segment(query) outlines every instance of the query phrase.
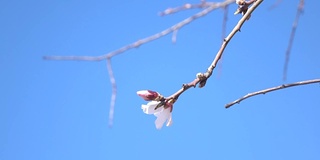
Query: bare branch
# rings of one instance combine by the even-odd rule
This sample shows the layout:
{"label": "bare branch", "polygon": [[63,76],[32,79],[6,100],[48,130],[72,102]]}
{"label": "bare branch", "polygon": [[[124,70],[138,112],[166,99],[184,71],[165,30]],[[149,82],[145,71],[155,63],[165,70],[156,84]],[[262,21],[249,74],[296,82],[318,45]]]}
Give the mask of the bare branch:
{"label": "bare branch", "polygon": [[177,37],[176,39],[177,35],[178,30],[174,30],[176,31],[173,31],[172,38],[172,43],[176,43],[176,42]]}
{"label": "bare branch", "polygon": [[[217,5],[221,5],[219,3],[215,2],[211,2],[201,1],[201,3],[199,4],[193,4],[187,3],[181,6],[174,8],[169,8],[164,11],[159,13],[160,16],[163,16],[176,13],[177,12],[190,9],[201,8],[205,8]],[[231,3],[235,2],[235,0],[226,0],[226,2],[230,2]]]}
{"label": "bare branch", "polygon": [[196,79],[195,79],[191,82],[187,84],[183,84],[182,88],[175,93],[170,96],[165,98],[167,100],[174,99],[172,100],[177,100],[180,95],[187,90],[192,87],[195,87],[198,83],[200,88],[205,86],[207,79],[211,76],[214,69],[219,60],[222,55],[224,50],[229,42],[236,33],[236,32],[240,31],[240,29],[241,27],[254,10],[261,4],[263,0],[258,0],[251,6],[253,7],[249,8],[245,15],[241,18],[237,24],[231,32],[224,40],[221,47],[212,63],[207,70],[207,72],[205,73],[198,73]]}
{"label": "bare branch", "polygon": [[[225,35],[226,37],[226,29],[228,17],[228,6],[225,6],[223,10],[224,10],[223,20],[222,25],[222,31],[221,38],[223,42],[224,40]],[[221,61],[219,65],[218,72],[218,78],[221,74],[222,68],[222,60],[224,59],[221,59]]]}
{"label": "bare branch", "polygon": [[226,6],[223,8],[224,12],[224,13],[222,25],[222,37],[221,37],[223,41],[224,39],[224,38],[226,35],[226,26],[228,18],[228,6]]}
{"label": "bare branch", "polygon": [[[216,55],[215,59],[214,60],[210,66],[207,70],[207,72],[203,75],[205,76],[205,80],[211,76],[214,68],[215,68],[218,62],[222,55],[224,50],[229,42],[236,33],[236,32],[240,31],[241,28],[245,21],[250,17],[252,12],[258,7],[263,0],[257,0],[253,5],[251,8],[249,8],[245,15],[242,17],[238,23],[231,32],[224,40],[220,49]],[[202,87],[204,86],[200,86],[198,87]]]}
{"label": "bare branch", "polygon": [[255,92],[251,93],[248,94],[230,103],[225,105],[225,108],[228,108],[232,106],[233,105],[238,103],[238,104],[242,101],[253,96],[255,96],[261,94],[266,94],[266,93],[282,89],[292,87],[301,85],[305,85],[315,83],[320,83],[320,79],[312,79],[314,80],[309,80],[298,82],[293,83],[289,84],[285,84],[275,87],[270,88]]}
{"label": "bare branch", "polygon": [[117,90],[116,83],[113,72],[111,63],[111,59],[109,57],[107,60],[107,67],[109,75],[111,86],[112,84],[112,93],[110,102],[109,117],[109,127],[112,127],[113,123],[114,112],[114,108],[116,99],[116,94]]}
{"label": "bare branch", "polygon": [[182,21],[160,32],[153,35],[137,41],[128,45],[124,46],[123,47],[119,49],[100,56],[44,56],[43,59],[48,60],[72,60],[93,61],[100,61],[120,54],[130,49],[136,48],[142,45],[143,44],[150,42],[157,39],[170,33],[178,30],[184,26],[197,19],[206,15],[215,9],[225,7],[235,1],[233,0],[226,0],[225,2],[217,3],[215,3],[215,5],[210,6],[194,15],[190,17],[189,17]]}
{"label": "bare branch", "polygon": [[299,18],[303,11],[304,7],[304,0],[300,0],[300,3],[299,3],[297,11],[295,20],[293,24],[291,33],[288,46],[286,51],[285,58],[285,62],[283,72],[283,79],[285,82],[287,75],[287,70],[289,62],[290,55],[293,42],[295,35],[296,29],[298,24]]}

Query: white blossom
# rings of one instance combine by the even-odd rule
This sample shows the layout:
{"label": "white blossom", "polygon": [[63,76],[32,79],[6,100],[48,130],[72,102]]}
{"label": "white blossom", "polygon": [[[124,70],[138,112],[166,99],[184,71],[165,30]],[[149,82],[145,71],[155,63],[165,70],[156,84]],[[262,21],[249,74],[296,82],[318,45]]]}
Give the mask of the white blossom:
{"label": "white blossom", "polygon": [[163,105],[155,110],[156,106],[161,102],[153,101],[152,101],[145,105],[143,104],[141,107],[144,113],[149,114],[153,114],[158,118],[155,121],[155,125],[157,129],[161,129],[164,123],[167,122],[166,125],[167,126],[173,125],[172,124],[172,118],[171,107],[173,106],[166,108],[165,109]]}

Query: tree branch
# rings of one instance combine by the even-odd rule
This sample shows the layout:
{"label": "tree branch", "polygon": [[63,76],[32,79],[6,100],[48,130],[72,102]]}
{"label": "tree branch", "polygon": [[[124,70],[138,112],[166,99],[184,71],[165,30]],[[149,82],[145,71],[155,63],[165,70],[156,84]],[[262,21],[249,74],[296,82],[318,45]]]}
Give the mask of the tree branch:
{"label": "tree branch", "polygon": [[145,38],[136,41],[128,45],[121,47],[121,48],[103,55],[97,56],[44,56],[43,59],[48,60],[73,60],[92,61],[100,61],[105,59],[112,58],[112,57],[120,54],[130,49],[136,48],[144,44],[152,41],[164,36],[168,34],[176,31],[195,20],[206,15],[212,11],[216,9],[225,7],[226,6],[231,4],[235,0],[228,0],[219,3],[215,3],[215,4],[208,7],[192,16],[191,16],[176,24],[160,32]]}
{"label": "tree branch", "polygon": [[[211,6],[220,5],[220,3],[215,2],[211,2],[201,1],[201,3],[199,4],[193,4],[187,3],[182,6],[181,6],[174,8],[169,8],[164,11],[159,13],[160,16],[163,16],[176,13],[180,11],[185,10],[197,8],[206,8]],[[225,0],[228,4],[229,2],[232,3],[236,1],[234,0]],[[220,8],[219,6],[218,8]]]}
{"label": "tree branch", "polygon": [[113,72],[111,63],[111,59],[109,57],[107,60],[107,67],[109,75],[110,81],[112,88],[112,93],[110,102],[109,117],[109,127],[112,127],[113,123],[114,112],[114,108],[116,99],[116,95],[117,91],[116,83]]}
{"label": "tree branch", "polygon": [[288,46],[286,51],[285,58],[285,62],[283,70],[283,80],[285,81],[287,77],[287,70],[289,62],[290,55],[293,42],[295,35],[296,29],[298,24],[299,18],[303,11],[304,7],[304,0],[300,0],[300,3],[299,3],[297,11],[295,20],[293,24],[291,33]]}
{"label": "tree branch", "polygon": [[232,102],[225,105],[225,108],[228,108],[232,106],[233,105],[238,103],[238,104],[242,101],[253,96],[255,96],[261,94],[266,94],[266,93],[282,89],[292,87],[301,85],[305,85],[315,83],[320,83],[320,79],[312,79],[314,80],[309,80],[298,82],[293,83],[289,84],[285,84],[275,87],[270,88],[255,92],[251,93],[248,94]]}
{"label": "tree branch", "polygon": [[187,18],[180,22],[160,32],[145,38],[136,41],[128,45],[121,47],[121,48],[103,55],[97,56],[43,56],[43,59],[48,60],[69,60],[78,61],[76,60],[83,61],[98,61],[107,60],[107,66],[111,84],[112,88],[112,92],[110,104],[109,119],[109,127],[111,127],[113,123],[114,108],[115,104],[116,96],[116,84],[115,79],[113,73],[111,62],[111,58],[122,53],[134,48],[136,48],[146,43],[150,42],[166,35],[173,32],[172,42],[176,42],[176,35],[178,30],[188,24],[197,19],[206,15],[212,11],[219,8],[224,8],[224,7],[229,5],[235,1],[236,0],[226,0],[223,2],[216,3],[212,2],[202,2],[203,7],[198,6],[201,8],[206,8],[192,16]]}
{"label": "tree branch", "polygon": [[224,12],[222,26],[222,34],[221,37],[223,41],[224,39],[224,38],[226,35],[226,30],[228,18],[228,6],[225,6],[223,9]]}
{"label": "tree branch", "polygon": [[[224,10],[223,8],[224,12],[222,26],[222,31],[221,38],[223,42],[224,40],[225,35],[226,37],[226,31],[228,16],[228,6],[226,6],[225,8],[224,6]],[[219,65],[218,74],[218,78],[221,74],[222,70],[222,63],[223,59],[221,59],[221,61]]]}
{"label": "tree branch", "polygon": [[191,82],[187,84],[183,84],[182,88],[175,93],[170,96],[165,98],[167,100],[174,99],[175,102],[181,94],[187,90],[192,87],[194,87],[198,84],[199,84],[199,88],[204,87],[208,78],[211,76],[213,71],[222,55],[224,50],[229,42],[236,33],[236,32],[240,31],[240,29],[244,23],[254,10],[261,4],[263,0],[257,0],[248,10],[245,15],[241,18],[237,24],[231,32],[224,40],[221,47],[212,63],[208,68],[206,73],[199,73],[197,74],[197,78],[195,79]]}
{"label": "tree branch", "polygon": [[[228,44],[229,42],[235,34],[239,31],[246,20],[250,17],[252,12],[258,7],[263,0],[258,0],[251,6],[253,7],[249,8],[245,15],[241,18],[237,24],[231,32],[224,40],[221,47],[216,56],[214,60],[207,70],[207,72],[203,75],[205,80],[209,78],[212,74],[213,71],[222,55],[224,50]],[[206,84],[202,85],[201,86],[201,82],[199,87],[202,87]]]}

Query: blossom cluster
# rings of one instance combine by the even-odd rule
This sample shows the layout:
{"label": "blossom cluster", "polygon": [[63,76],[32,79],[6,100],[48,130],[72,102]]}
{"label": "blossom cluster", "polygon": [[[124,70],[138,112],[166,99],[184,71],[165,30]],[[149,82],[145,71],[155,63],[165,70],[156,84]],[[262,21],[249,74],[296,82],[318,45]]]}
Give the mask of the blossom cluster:
{"label": "blossom cluster", "polygon": [[142,104],[141,107],[144,113],[149,114],[153,114],[157,117],[155,121],[155,125],[157,129],[161,129],[165,122],[166,122],[166,126],[170,126],[172,123],[172,114],[173,104],[171,101],[167,102],[163,101],[163,97],[157,92],[149,90],[142,90],[137,92],[137,94],[145,100],[147,101],[151,101],[146,104]]}

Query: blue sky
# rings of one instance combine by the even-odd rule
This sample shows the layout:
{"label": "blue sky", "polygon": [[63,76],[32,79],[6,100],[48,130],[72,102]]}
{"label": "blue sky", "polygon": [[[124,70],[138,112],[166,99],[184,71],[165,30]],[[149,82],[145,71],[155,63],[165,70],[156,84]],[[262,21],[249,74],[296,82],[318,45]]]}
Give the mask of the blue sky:
{"label": "blue sky", "polygon": [[[0,111],[0,160],[63,160],[76,159],[80,160],[125,159],[153,160],[174,159],[210,159],[229,160],[234,159],[257,160],[304,159],[313,160],[320,159],[320,117],[319,84],[295,87],[254,97],[225,110],[224,105],[250,92],[297,81],[319,78],[320,72],[318,37],[320,36],[318,20],[320,1],[306,1],[305,9],[298,26],[290,59],[287,81],[282,80],[284,59],[292,24],[295,17],[298,1],[284,1],[274,10],[268,10],[274,1],[264,1],[231,41],[224,53],[221,66],[216,69],[204,88],[192,88],[183,94],[175,104],[173,112],[173,125],[157,130],[154,125],[155,116],[144,114],[140,108],[144,101],[136,95],[136,91],[144,89],[156,90],[166,96],[173,94],[185,83],[189,82],[195,78],[196,73],[205,71],[213,59],[221,44],[221,26],[223,11],[217,10],[202,18],[195,21],[179,30],[176,44],[171,43],[171,35],[166,36],[113,58],[112,63],[118,88],[113,127],[108,128],[108,116],[111,92],[111,88],[105,62],[65,61],[44,61],[41,56],[50,55],[86,55],[95,56],[105,54],[137,40],[161,31],[200,11],[195,9],[163,17],[157,16],[160,11],[187,3],[198,3],[198,0],[180,1],[145,1],[141,0],[127,1],[103,0],[79,1],[71,0],[41,1],[37,0],[25,1],[1,1],[0,12],[0,70],[1,76]],[[241,16],[233,16],[237,5],[230,5],[226,32],[230,32]]]}

